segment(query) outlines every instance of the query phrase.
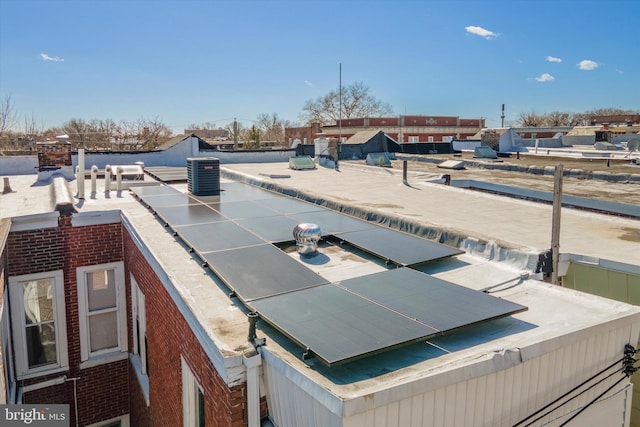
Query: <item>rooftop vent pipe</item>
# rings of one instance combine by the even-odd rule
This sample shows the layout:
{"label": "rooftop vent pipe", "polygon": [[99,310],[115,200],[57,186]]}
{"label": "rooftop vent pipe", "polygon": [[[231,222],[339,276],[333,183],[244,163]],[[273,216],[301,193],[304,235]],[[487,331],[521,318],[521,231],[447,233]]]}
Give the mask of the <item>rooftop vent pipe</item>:
{"label": "rooftop vent pipe", "polygon": [[319,226],[315,224],[305,223],[301,223],[296,226],[293,231],[293,236],[296,241],[296,247],[299,254],[303,255],[314,254],[317,250],[318,242],[321,236],[321,230]]}

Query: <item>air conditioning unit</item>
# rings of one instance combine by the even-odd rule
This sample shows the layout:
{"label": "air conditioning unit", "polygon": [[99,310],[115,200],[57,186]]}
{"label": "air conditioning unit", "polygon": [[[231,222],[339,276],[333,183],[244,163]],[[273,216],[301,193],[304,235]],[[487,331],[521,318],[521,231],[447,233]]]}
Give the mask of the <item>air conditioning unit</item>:
{"label": "air conditioning unit", "polygon": [[196,196],[219,196],[220,192],[220,172],[219,159],[210,157],[204,158],[187,158],[187,170],[188,192]]}

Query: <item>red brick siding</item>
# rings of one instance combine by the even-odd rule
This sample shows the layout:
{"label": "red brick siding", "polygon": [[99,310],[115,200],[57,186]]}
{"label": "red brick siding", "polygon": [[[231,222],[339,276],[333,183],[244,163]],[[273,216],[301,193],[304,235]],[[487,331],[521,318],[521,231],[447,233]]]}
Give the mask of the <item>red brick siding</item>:
{"label": "red brick siding", "polygon": [[24,231],[10,233],[7,240],[7,276],[15,276],[52,271],[63,269],[64,265],[64,244],[62,236],[62,230],[59,228],[52,228],[48,229],[43,229]]}
{"label": "red brick siding", "polygon": [[54,166],[72,166],[71,148],[71,144],[67,142],[53,142],[51,143],[37,143],[38,163],[39,167]]}
{"label": "red brick siding", "polygon": [[398,124],[398,118],[396,117],[387,118],[389,117],[385,118],[369,118],[369,126],[375,127],[382,126],[397,126]]}
{"label": "red brick siding", "polygon": [[355,118],[351,119],[344,119],[336,121],[336,123],[333,127],[335,128],[340,126],[340,122],[343,127],[354,126],[364,126],[365,118]]}
{"label": "red brick siding", "polygon": [[457,126],[458,118],[451,116],[403,116],[404,126]]}
{"label": "red brick siding", "polygon": [[482,124],[480,119],[460,119],[459,125],[462,127],[474,127],[481,128]]}
{"label": "red brick siding", "polygon": [[[131,271],[145,297],[147,327],[149,375],[149,388],[150,410],[139,407],[131,407],[131,425],[175,426],[182,424],[182,393],[181,358],[182,355],[203,389],[205,397],[205,421],[207,426],[214,427],[230,426],[235,427],[246,426],[248,422],[246,415],[246,388],[244,384],[229,388],[218,374],[193,332],[173,302],[168,293],[143,256],[137,249],[129,236],[125,234],[124,238],[127,276]],[[131,405],[144,405],[143,396],[137,395],[131,398]],[[130,383],[138,381],[131,368]],[[131,386],[132,392],[141,393],[138,386]]]}
{"label": "red brick siding", "polygon": [[[65,375],[69,378],[80,378],[77,383],[78,415],[80,425],[89,424],[128,413],[129,409],[128,385],[129,365],[127,360],[120,361],[82,370],[78,367],[81,363],[76,269],[79,267],[114,262],[123,260],[122,227],[121,223],[78,227],[71,227],[71,217],[64,216],[59,219],[60,228],[9,233],[8,248],[7,274],[13,276],[63,269],[64,278],[69,366],[69,371],[24,380],[25,385],[37,383]],[[67,403],[74,409],[73,390],[73,382],[67,383],[25,393],[23,400],[26,403]],[[75,424],[75,415],[72,409],[71,424]]]}

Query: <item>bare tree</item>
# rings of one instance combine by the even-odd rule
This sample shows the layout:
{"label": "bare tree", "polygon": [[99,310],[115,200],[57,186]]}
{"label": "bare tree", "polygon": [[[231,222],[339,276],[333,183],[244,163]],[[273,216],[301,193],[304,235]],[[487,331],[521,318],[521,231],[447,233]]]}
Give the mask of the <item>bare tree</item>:
{"label": "bare tree", "polygon": [[10,95],[6,95],[0,102],[0,140],[4,137],[6,132],[10,130],[17,124],[18,120],[18,115],[13,102]]}
{"label": "bare tree", "polygon": [[36,139],[42,135],[44,131],[44,127],[43,123],[38,121],[34,113],[29,116],[24,115],[24,123],[23,127],[24,137],[31,141]]}
{"label": "bare tree", "polygon": [[157,148],[157,147],[171,138],[172,132],[165,124],[156,117],[154,119],[146,120],[142,119],[137,121],[137,125],[139,134],[138,138],[139,142],[138,147],[139,149],[150,150]]}
{"label": "bare tree", "polygon": [[380,117],[393,114],[393,110],[390,105],[379,100],[369,93],[369,88],[361,82],[356,82],[342,89],[342,96],[339,91],[332,91],[325,95],[313,100],[308,100],[303,107],[302,117],[307,123],[317,119],[322,125],[336,123],[342,117],[343,119],[361,117]]}
{"label": "bare tree", "polygon": [[262,139],[266,141],[279,142],[284,141],[284,130],[288,123],[288,122],[280,118],[277,113],[268,114],[262,113],[257,116],[257,124],[262,134]]}
{"label": "bare tree", "polygon": [[247,132],[243,147],[245,149],[256,149],[260,148],[261,134],[260,129],[256,125],[252,125],[252,126]]}
{"label": "bare tree", "polygon": [[546,115],[544,122],[546,126],[569,126],[570,118],[570,114],[565,112],[554,111]]}
{"label": "bare tree", "polygon": [[534,112],[523,112],[519,114],[518,119],[519,126],[524,127],[536,127],[543,126],[545,122],[545,117]]}
{"label": "bare tree", "polygon": [[241,122],[234,120],[234,122],[229,123],[225,128],[228,132],[234,142],[234,149],[238,149],[238,142],[247,140],[247,130]]}

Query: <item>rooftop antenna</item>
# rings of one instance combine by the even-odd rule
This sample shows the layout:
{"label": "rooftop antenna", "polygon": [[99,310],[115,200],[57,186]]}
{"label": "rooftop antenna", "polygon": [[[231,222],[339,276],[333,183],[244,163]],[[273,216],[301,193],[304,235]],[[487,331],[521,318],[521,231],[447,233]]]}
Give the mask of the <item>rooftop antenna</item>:
{"label": "rooftop antenna", "polygon": [[505,105],[503,102],[502,106],[501,123],[501,127],[504,128],[505,111]]}
{"label": "rooftop antenna", "polygon": [[340,147],[342,135],[341,137],[341,129],[342,109],[342,94],[341,73],[341,62],[339,65],[339,135],[338,146]]}

